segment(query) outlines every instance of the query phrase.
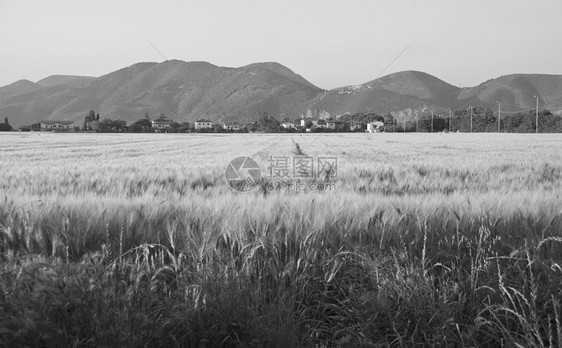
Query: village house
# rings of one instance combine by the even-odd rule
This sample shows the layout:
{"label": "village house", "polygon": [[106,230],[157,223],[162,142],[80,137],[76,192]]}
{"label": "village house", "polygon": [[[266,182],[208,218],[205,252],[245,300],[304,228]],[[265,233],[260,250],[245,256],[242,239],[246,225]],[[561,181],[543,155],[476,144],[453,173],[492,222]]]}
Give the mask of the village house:
{"label": "village house", "polygon": [[312,126],[315,127],[317,126],[319,120],[310,118],[304,118],[306,119],[301,119],[301,127],[305,128],[308,121],[312,122]]}
{"label": "village house", "polygon": [[151,121],[152,128],[157,132],[161,133],[165,133],[171,130],[172,129],[172,125],[174,121],[168,119],[164,116],[162,116],[157,119]]}
{"label": "village house", "polygon": [[91,131],[95,129],[97,125],[97,124],[100,120],[100,115],[99,113],[95,114],[93,110],[86,116],[85,117],[84,124],[82,130],[85,131]]}
{"label": "village house", "polygon": [[236,122],[223,122],[223,128],[224,130],[237,131],[241,129],[241,126]]}
{"label": "village house", "polygon": [[281,123],[281,127],[283,127],[285,129],[295,129],[296,127],[295,123],[288,121]]}
{"label": "village house", "polygon": [[194,126],[195,130],[202,129],[209,129],[213,128],[213,125],[211,121],[209,120],[202,119],[195,121]]}
{"label": "village house", "polygon": [[321,119],[317,121],[316,126],[318,128],[327,128],[327,122],[324,120]]}
{"label": "village house", "polygon": [[378,132],[382,131],[384,127],[384,123],[380,121],[375,121],[367,124],[367,132],[372,133]]}
{"label": "village house", "polygon": [[73,128],[71,127],[74,123],[74,121],[62,121],[48,120],[44,120],[40,122],[40,127],[41,131],[53,131],[62,132],[69,131]]}
{"label": "village house", "polygon": [[350,130],[354,132],[357,131],[362,131],[362,125],[360,121],[351,121],[350,126]]}
{"label": "village house", "polygon": [[345,126],[344,122],[335,120],[327,120],[326,122],[326,126],[327,128],[332,130],[339,131],[344,130],[344,126]]}

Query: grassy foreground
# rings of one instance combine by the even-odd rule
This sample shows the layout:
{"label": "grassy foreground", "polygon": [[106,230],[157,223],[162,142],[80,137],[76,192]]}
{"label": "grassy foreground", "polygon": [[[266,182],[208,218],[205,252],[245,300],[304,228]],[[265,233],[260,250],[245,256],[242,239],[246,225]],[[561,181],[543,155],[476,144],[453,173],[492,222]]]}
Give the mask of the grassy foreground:
{"label": "grassy foreground", "polygon": [[[37,134],[3,134],[0,139],[0,346],[32,346],[331,347],[428,346],[529,347],[553,347],[562,346],[562,136],[525,134],[405,134],[233,135]],[[267,178],[251,192],[237,193],[227,185],[223,171],[230,160],[242,154],[255,158],[266,175],[269,156],[292,156],[303,153],[310,156],[335,156],[339,160],[334,190],[304,193],[267,191]]]}

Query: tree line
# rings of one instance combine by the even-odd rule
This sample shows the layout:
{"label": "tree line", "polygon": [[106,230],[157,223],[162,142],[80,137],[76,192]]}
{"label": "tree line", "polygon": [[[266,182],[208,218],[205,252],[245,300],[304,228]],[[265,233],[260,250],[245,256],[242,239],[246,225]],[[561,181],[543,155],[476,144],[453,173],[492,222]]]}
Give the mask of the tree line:
{"label": "tree line", "polygon": [[[498,132],[498,117],[491,109],[475,105],[472,109],[455,110],[451,116],[425,114],[416,118],[400,119],[390,113],[383,115],[372,113],[358,113],[341,115],[337,120],[342,125],[336,130],[314,127],[311,119],[305,119],[305,125],[301,127],[301,117],[291,121],[287,116],[280,121],[263,111],[258,112],[258,120],[240,126],[239,130],[234,131],[223,129],[223,125],[215,122],[211,128],[195,129],[194,123],[170,121],[162,112],[156,121],[168,120],[170,122],[166,132],[179,133],[196,132],[207,133],[246,132],[284,133],[289,132],[304,132],[308,129],[313,132],[344,132],[357,131],[362,132],[366,130],[367,124],[376,121],[384,122],[384,132],[440,132],[444,131],[461,132]],[[562,117],[547,110],[540,110],[537,117],[535,111],[516,113],[502,114],[499,121],[499,128],[501,132],[516,133],[553,133],[562,132]],[[128,126],[126,121],[118,119],[102,118],[92,110],[85,118],[82,127],[75,127],[75,131],[114,132],[144,133],[159,131],[152,126],[152,121],[148,113]],[[13,130],[6,116],[4,123],[0,123],[0,132]],[[282,126],[283,122],[292,122],[296,126],[287,128]],[[32,130],[40,129],[39,124],[32,125]],[[538,119],[538,131],[536,126]]]}
{"label": "tree line", "polygon": [[[471,109],[456,110],[450,115],[437,115],[425,114],[416,118],[411,118],[407,120],[395,118],[392,114],[382,116],[376,115],[379,120],[384,119],[385,127],[385,131],[390,132],[440,132],[444,131],[461,132],[498,132],[498,115],[488,108],[476,106]],[[500,132],[512,133],[558,133],[562,132],[562,117],[553,113],[549,110],[540,110],[537,118],[536,111],[529,111],[525,112],[501,114],[499,121],[499,128]]]}
{"label": "tree line", "polygon": [[10,125],[7,117],[5,117],[4,123],[0,123],[0,131],[12,131],[12,126]]}

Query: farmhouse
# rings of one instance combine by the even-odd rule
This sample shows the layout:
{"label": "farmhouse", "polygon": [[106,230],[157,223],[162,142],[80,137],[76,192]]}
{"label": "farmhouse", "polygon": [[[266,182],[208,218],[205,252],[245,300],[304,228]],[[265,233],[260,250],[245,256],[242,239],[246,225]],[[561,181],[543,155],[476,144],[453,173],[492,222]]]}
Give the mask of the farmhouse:
{"label": "farmhouse", "polygon": [[375,121],[367,124],[367,132],[372,133],[379,132],[383,130],[384,124],[383,122],[379,121]]}
{"label": "farmhouse", "polygon": [[301,119],[301,127],[306,127],[306,123],[309,121],[311,122],[313,127],[317,126],[319,120],[310,118],[304,118],[306,119]]}
{"label": "farmhouse", "polygon": [[318,128],[327,128],[327,122],[324,120],[321,119],[317,121],[316,126]]}
{"label": "farmhouse", "polygon": [[351,121],[350,126],[350,130],[353,131],[361,131],[362,129],[362,125],[360,121]]}
{"label": "farmhouse", "polygon": [[100,120],[100,114],[95,114],[93,110],[85,117],[83,128],[84,131],[91,131],[96,128],[97,125]]}
{"label": "farmhouse", "polygon": [[283,127],[285,129],[289,129],[293,128],[294,129],[296,128],[296,124],[292,122],[288,121],[281,123],[281,127]]}
{"label": "farmhouse", "polygon": [[209,120],[201,119],[196,121],[195,120],[194,126],[196,130],[201,129],[209,129],[213,128],[212,122]]}
{"label": "farmhouse", "polygon": [[236,131],[241,129],[242,127],[236,122],[223,122],[222,125],[222,129],[227,130]]}
{"label": "farmhouse", "polygon": [[152,128],[157,132],[165,132],[170,131],[172,127],[173,121],[168,119],[164,117],[161,117],[156,120],[151,120]]}
{"label": "farmhouse", "polygon": [[327,120],[326,123],[326,128],[333,130],[343,130],[344,128],[344,122],[340,121],[332,120]]}
{"label": "farmhouse", "polygon": [[74,121],[62,121],[48,120],[44,120],[40,122],[40,127],[41,131],[70,131],[71,129],[71,125],[73,125]]}

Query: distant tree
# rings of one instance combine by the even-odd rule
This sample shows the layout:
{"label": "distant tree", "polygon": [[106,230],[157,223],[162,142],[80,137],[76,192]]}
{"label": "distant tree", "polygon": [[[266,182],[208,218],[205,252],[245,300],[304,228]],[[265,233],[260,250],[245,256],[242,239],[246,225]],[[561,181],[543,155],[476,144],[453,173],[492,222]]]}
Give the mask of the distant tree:
{"label": "distant tree", "polygon": [[310,120],[307,120],[305,123],[305,127],[308,129],[312,128],[313,124],[314,123]]}
{"label": "distant tree", "polygon": [[[536,114],[534,110],[524,113],[509,114],[505,116],[502,116],[502,120],[501,124],[503,132],[524,133],[532,133],[536,132]],[[553,114],[548,110],[540,110],[538,117],[538,132],[544,133],[562,132],[562,118]]]}
{"label": "distant tree", "polygon": [[247,132],[256,132],[258,129],[258,123],[257,121],[255,122],[249,123],[243,128],[245,128]]}
{"label": "distant tree", "polygon": [[441,116],[434,119],[434,131],[439,132],[448,132],[449,128],[449,119],[448,115],[446,116]]}
{"label": "distant tree", "polygon": [[[148,118],[148,114],[145,114],[145,117],[134,122],[131,126],[134,127],[129,131],[133,132],[135,130],[139,130],[134,132],[148,132],[151,131],[152,125],[151,121],[149,116]],[[139,129],[138,127],[140,127],[140,131]]]}
{"label": "distant tree", "polygon": [[9,125],[9,122],[7,117],[5,117],[5,119],[4,123],[7,125]]}
{"label": "distant tree", "polygon": [[385,122],[385,118],[383,116],[376,114],[373,113],[366,115],[362,118],[365,123],[368,123],[376,121]]}
{"label": "distant tree", "polygon": [[126,121],[122,120],[114,120],[112,124],[112,129],[113,129],[118,132],[123,132],[126,127]]}
{"label": "distant tree", "polygon": [[214,124],[213,125],[213,131],[217,133],[220,133],[225,132],[225,131],[222,126],[223,125],[221,125],[217,123],[216,123]]}
{"label": "distant tree", "polygon": [[491,109],[478,106],[473,108],[473,132],[497,132],[497,115]]}
{"label": "distant tree", "polygon": [[96,115],[96,121],[99,121],[100,119],[100,115],[98,112]]}
{"label": "distant tree", "polygon": [[139,133],[143,132],[144,128],[142,126],[135,122],[136,123],[131,124],[128,131],[131,133]]}
{"label": "distant tree", "polygon": [[0,131],[12,131],[12,129],[11,125],[4,123],[0,123]]}
{"label": "distant tree", "polygon": [[543,110],[539,112],[539,132],[547,132],[551,133],[555,132],[559,133],[562,132],[562,116],[553,114],[548,110]]}
{"label": "distant tree", "polygon": [[122,132],[126,126],[126,122],[122,120],[101,119],[96,125],[95,128],[96,133],[97,132]]}
{"label": "distant tree", "polygon": [[88,118],[91,120],[96,120],[96,115],[94,111],[92,110],[91,109],[88,115]]}
{"label": "distant tree", "polygon": [[148,120],[150,120],[150,117],[148,113],[145,113],[144,118]]}
{"label": "distant tree", "polygon": [[107,119],[102,119],[95,125],[94,130],[97,132],[109,132],[110,128],[110,124],[111,120]]}
{"label": "distant tree", "polygon": [[177,122],[172,122],[170,126],[172,131],[175,132],[179,132],[180,127],[181,129],[181,124]]}
{"label": "distant tree", "polygon": [[388,114],[384,116],[385,131],[389,131],[394,129],[395,118],[394,117],[392,114],[388,113]]}
{"label": "distant tree", "polygon": [[180,125],[179,129],[178,127],[178,132],[185,133],[186,133],[191,130],[190,123],[188,122],[182,122]]}
{"label": "distant tree", "polygon": [[271,116],[266,112],[259,112],[260,116],[258,122],[258,130],[264,132],[279,132],[281,127],[280,128],[280,123],[278,120]]}

